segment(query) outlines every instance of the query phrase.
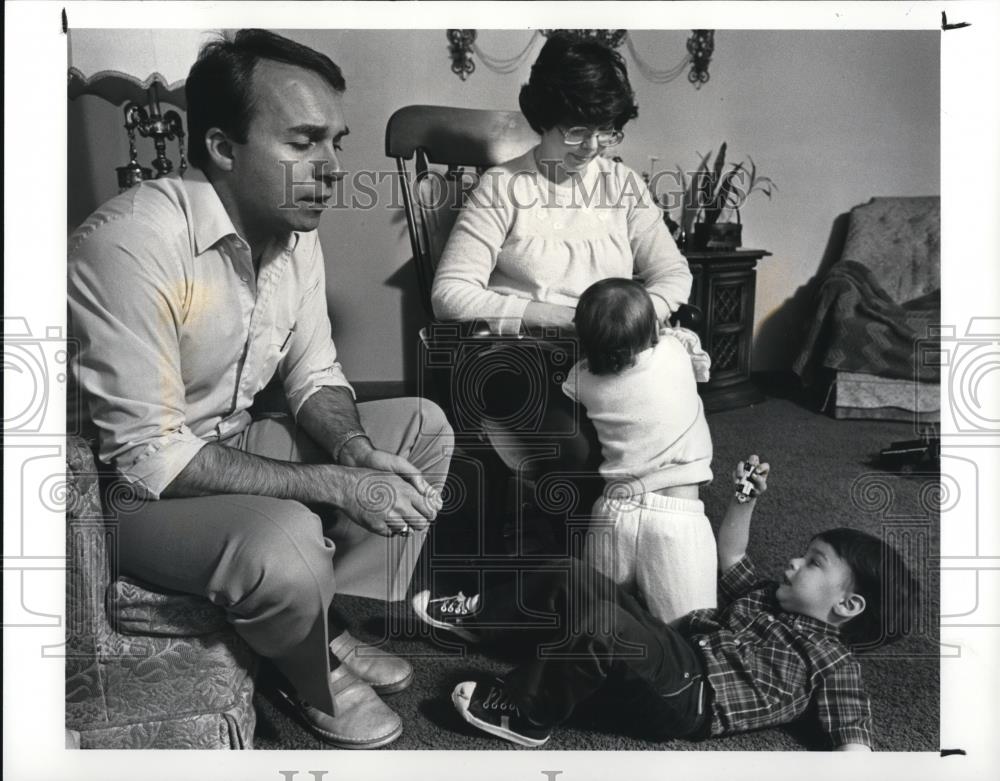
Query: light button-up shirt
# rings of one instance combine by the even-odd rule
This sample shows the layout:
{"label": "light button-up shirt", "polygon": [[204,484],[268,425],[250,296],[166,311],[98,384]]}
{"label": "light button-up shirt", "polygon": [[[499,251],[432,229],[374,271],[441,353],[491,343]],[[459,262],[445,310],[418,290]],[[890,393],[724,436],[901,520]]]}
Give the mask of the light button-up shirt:
{"label": "light button-up shirt", "polygon": [[236,434],[249,424],[252,399],[278,372],[293,414],[322,386],[350,386],[337,360],[326,305],[325,264],[316,232],[292,233],[270,242],[255,275],[249,247],[237,232],[214,188],[198,169],[143,184],[109,201],[85,221],[69,239],[68,286],[71,336],[80,341],[76,375],[86,401],[89,420],[97,428],[102,462],[113,463],[121,474],[156,499],[206,443]]}

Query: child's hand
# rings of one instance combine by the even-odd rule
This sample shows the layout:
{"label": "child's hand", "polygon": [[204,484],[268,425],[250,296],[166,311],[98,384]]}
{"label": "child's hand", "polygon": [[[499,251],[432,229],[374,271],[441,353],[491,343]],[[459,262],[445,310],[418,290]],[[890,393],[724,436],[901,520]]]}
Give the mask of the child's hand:
{"label": "child's hand", "polygon": [[741,502],[746,502],[756,498],[767,490],[767,478],[769,474],[769,464],[760,462],[759,456],[755,454],[750,456],[745,462],[741,461],[736,466],[733,473],[733,478],[736,489],[736,499]]}

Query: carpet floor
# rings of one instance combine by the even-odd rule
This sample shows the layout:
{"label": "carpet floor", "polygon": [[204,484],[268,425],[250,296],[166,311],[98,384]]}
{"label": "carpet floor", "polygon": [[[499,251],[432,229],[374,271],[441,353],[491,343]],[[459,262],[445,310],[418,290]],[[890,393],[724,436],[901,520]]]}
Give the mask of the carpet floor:
{"label": "carpet floor", "polygon": [[[715,451],[713,466],[716,478],[702,493],[709,519],[718,524],[728,497],[728,475],[736,461],[755,451],[773,466],[768,492],[757,505],[749,549],[761,572],[779,575],[788,558],[803,551],[813,533],[837,526],[852,526],[886,537],[906,555],[925,588],[921,617],[910,636],[895,644],[859,656],[872,703],[877,751],[937,751],[939,747],[939,647],[937,638],[938,584],[931,562],[938,552],[937,473],[928,472],[897,473],[881,470],[872,459],[889,442],[913,437],[911,424],[830,419],[786,398],[772,397],[753,407],[709,415]],[[417,672],[409,689],[386,700],[403,718],[404,734],[387,749],[516,750],[520,748],[469,728],[453,710],[449,696],[454,685],[475,673],[502,673],[510,664],[495,655],[461,645],[447,646],[432,642],[408,611],[408,601],[390,604],[339,595],[334,604],[357,636],[369,642],[385,642],[387,648],[411,660]],[[680,740],[654,744],[618,733],[608,715],[595,708],[578,711],[570,722],[553,733],[546,750],[802,750],[819,746],[813,726],[807,717],[799,724],[697,743]],[[327,747],[307,732],[269,690],[269,671],[262,670],[255,702],[258,720],[254,746],[259,749],[321,749]]]}

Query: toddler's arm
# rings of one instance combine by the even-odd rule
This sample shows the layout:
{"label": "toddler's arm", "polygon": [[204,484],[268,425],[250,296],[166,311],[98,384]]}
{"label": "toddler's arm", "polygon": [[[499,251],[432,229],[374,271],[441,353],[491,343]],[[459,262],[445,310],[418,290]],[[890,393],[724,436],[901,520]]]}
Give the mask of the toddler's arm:
{"label": "toddler's arm", "polygon": [[[746,554],[751,519],[757,496],[766,491],[769,466],[766,462],[761,464],[758,455],[751,455],[746,462],[740,462],[733,471],[734,493],[730,499],[725,516],[720,528],[717,544],[719,571],[724,573],[741,560]],[[742,493],[742,502],[740,487],[748,476],[753,489],[748,497]]]}

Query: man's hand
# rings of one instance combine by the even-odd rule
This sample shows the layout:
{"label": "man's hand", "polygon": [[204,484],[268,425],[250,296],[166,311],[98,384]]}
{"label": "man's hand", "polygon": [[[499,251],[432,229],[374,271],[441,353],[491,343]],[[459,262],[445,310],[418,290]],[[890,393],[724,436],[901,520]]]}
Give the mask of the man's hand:
{"label": "man's hand", "polygon": [[[441,505],[441,501],[437,493],[421,476],[420,480],[428,489],[423,493],[405,479],[392,471],[346,467],[342,492],[335,503],[355,522],[371,532],[384,536],[408,534],[410,530],[423,531],[434,520]],[[387,457],[400,460],[414,470],[403,458],[386,453],[382,454]]]}
{"label": "man's hand", "polygon": [[[397,499],[403,503],[394,502],[383,524],[367,518],[364,507],[359,506],[360,517],[355,517],[349,509],[345,508],[349,515],[366,528],[380,534],[407,534],[412,529],[420,531],[427,528],[429,522],[433,521],[443,504],[439,491],[426,480],[418,469],[402,456],[374,448],[366,437],[358,437],[347,443],[342,452],[341,461],[344,465],[370,470],[376,474],[362,479],[360,490],[363,497],[378,483],[377,473],[382,473],[386,477],[401,478],[403,485],[396,486],[396,480],[382,480],[373,496],[387,490],[401,494]],[[405,508],[407,504],[419,514],[414,515]],[[371,505],[371,502],[361,501],[361,505]]]}

